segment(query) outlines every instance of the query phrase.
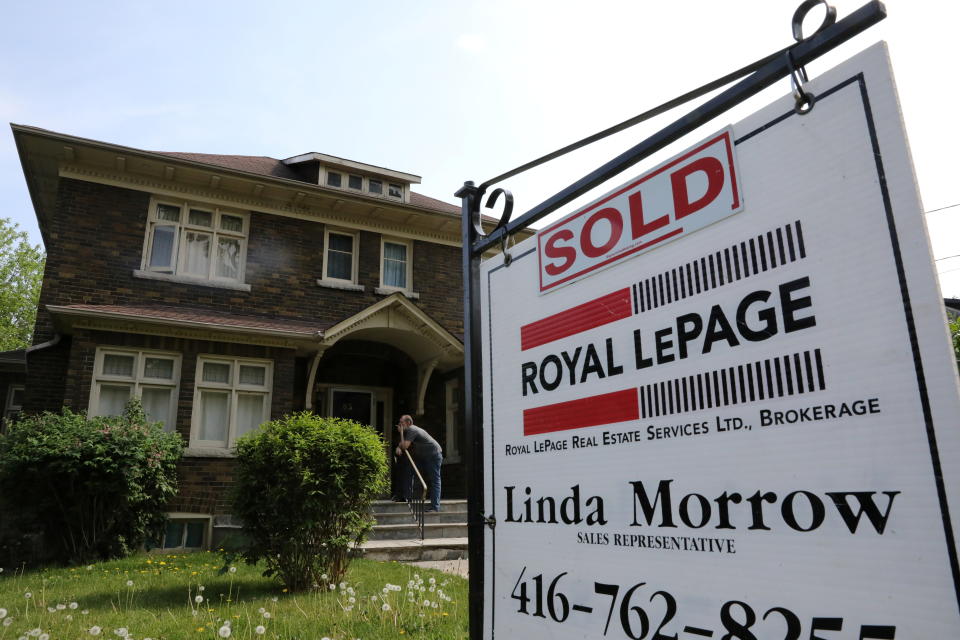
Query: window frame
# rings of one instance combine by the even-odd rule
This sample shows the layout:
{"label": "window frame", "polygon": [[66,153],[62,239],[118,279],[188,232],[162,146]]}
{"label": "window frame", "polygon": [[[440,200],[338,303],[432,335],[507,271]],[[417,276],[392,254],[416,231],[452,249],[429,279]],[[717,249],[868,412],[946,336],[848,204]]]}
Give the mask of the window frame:
{"label": "window frame", "polygon": [[[412,281],[413,271],[413,241],[386,236],[381,236],[380,255],[380,289],[386,291],[392,291],[409,292],[413,291],[413,285]],[[389,285],[385,283],[385,272],[386,256],[385,247],[386,243],[398,245],[402,245],[406,247],[406,255],[405,276],[406,286],[402,287],[398,287],[394,285]]]}
{"label": "window frame", "polygon": [[[242,212],[201,203],[158,197],[152,197],[149,205],[140,271],[197,283],[225,283],[241,285],[245,284],[247,254],[250,232],[250,212]],[[182,250],[186,243],[186,235],[190,232],[208,234],[211,239],[210,262],[206,276],[186,272],[187,252]],[[219,242],[221,238],[239,240],[238,274],[236,278],[220,276],[216,273]],[[158,226],[171,226],[175,227],[171,266],[151,266],[154,248],[154,229]],[[208,227],[190,222],[189,217],[191,209],[211,213],[211,225]],[[180,213],[178,221],[162,220],[157,216],[160,206],[176,207]],[[221,223],[224,216],[239,218],[242,223],[241,232],[221,229]]]}
{"label": "window frame", "polygon": [[[322,280],[329,283],[350,284],[354,285],[358,284],[359,248],[360,232],[328,227],[324,229],[324,236],[322,266]],[[330,242],[330,234],[352,237],[351,279],[347,279],[330,276],[328,271],[329,267],[328,262]]]}
{"label": "window frame", "polygon": [[[242,393],[264,395],[264,406],[262,423],[268,421],[272,415],[273,373],[274,361],[270,359],[235,357],[212,354],[201,354],[197,356],[192,407],[189,447],[193,449],[206,449],[229,450],[235,448],[237,427],[236,420],[238,398]],[[204,390],[229,393],[228,417],[226,429],[226,440],[200,440],[202,413],[202,397],[200,393]],[[231,366],[230,382],[225,383],[203,381],[203,364],[208,362],[226,364]],[[265,367],[264,381],[263,385],[241,384],[239,380],[239,368],[244,365]]]}
{"label": "window frame", "polygon": [[[445,455],[444,462],[451,463],[461,463],[461,451],[459,445],[463,437],[462,429],[463,421],[458,425],[457,417],[463,408],[463,403],[460,399],[463,397],[461,380],[456,376],[444,381],[445,433]],[[458,427],[462,430],[458,436]]]}
{"label": "window frame", "polygon": [[[177,432],[177,415],[179,404],[180,381],[182,361],[182,354],[174,352],[107,346],[98,346],[95,353],[94,364],[91,376],[90,389],[87,410],[90,416],[113,415],[100,412],[100,392],[102,384],[123,384],[132,385],[131,397],[142,398],[142,387],[171,389],[169,410],[172,417],[172,425],[164,424],[164,430],[168,432]],[[145,361],[147,357],[167,358],[173,361],[171,382],[162,382],[161,379],[147,378],[144,374]],[[104,360],[106,355],[134,356],[133,376],[110,375],[102,373]]]}
{"label": "window frame", "polygon": [[22,412],[22,404],[14,404],[13,401],[17,391],[25,393],[25,385],[20,383],[13,383],[8,386],[2,415],[0,415],[0,433],[5,432],[11,421]]}
{"label": "window frame", "polygon": [[150,550],[156,552],[169,552],[172,550],[201,550],[210,549],[213,530],[213,518],[208,514],[181,512],[166,513],[168,522],[184,524],[184,530],[182,536],[181,541],[185,543],[187,534],[187,524],[203,524],[203,539],[200,547],[188,547],[184,545],[173,547],[168,547],[164,546],[166,539],[166,526],[157,543]]}

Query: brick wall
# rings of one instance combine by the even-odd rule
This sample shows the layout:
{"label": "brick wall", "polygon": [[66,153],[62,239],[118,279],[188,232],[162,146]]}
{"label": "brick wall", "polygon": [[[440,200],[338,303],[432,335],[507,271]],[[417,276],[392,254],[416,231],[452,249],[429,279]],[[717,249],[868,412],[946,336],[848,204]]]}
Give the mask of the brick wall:
{"label": "brick wall", "polygon": [[[214,311],[311,321],[328,326],[355,314],[383,298],[373,292],[380,284],[380,234],[364,231],[359,234],[358,279],[365,292],[346,291],[320,287],[315,281],[322,276],[324,224],[260,213],[251,212],[245,280],[252,290],[248,292],[133,277],[133,271],[140,269],[150,197],[149,193],[61,178],[58,199],[58,213],[50,223],[46,272],[40,302],[35,342],[48,340],[54,332],[44,305],[93,304],[156,304],[188,307]],[[458,248],[417,241],[413,253],[413,286],[422,296],[416,303],[456,336],[462,334],[462,298]]]}

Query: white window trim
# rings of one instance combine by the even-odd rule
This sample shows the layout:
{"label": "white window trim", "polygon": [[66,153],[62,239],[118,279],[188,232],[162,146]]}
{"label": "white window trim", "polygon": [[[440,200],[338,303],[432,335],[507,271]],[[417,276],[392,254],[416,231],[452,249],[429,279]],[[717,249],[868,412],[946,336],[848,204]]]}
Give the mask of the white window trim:
{"label": "white window trim", "polygon": [[14,405],[13,401],[15,394],[18,390],[22,392],[25,391],[25,385],[21,384],[10,384],[8,387],[4,405],[3,413],[0,417],[0,428],[5,429],[13,415],[18,414],[22,411],[22,405]]}
{"label": "white window trim", "polygon": [[457,427],[455,418],[457,409],[462,409],[459,402],[454,403],[451,397],[458,397],[461,385],[460,381],[456,376],[444,382],[445,414],[446,422],[445,426],[446,436],[446,447],[444,463],[457,463],[461,462],[461,451],[455,447],[457,440],[455,431]]}
{"label": "white window trim", "polygon": [[[318,283],[322,285],[341,285],[345,284],[358,286],[359,246],[360,235],[358,232],[336,228],[325,228],[324,233],[322,270],[322,278]],[[351,279],[336,278],[328,276],[328,261],[330,241],[329,240],[331,234],[349,236],[353,238],[353,246],[351,268]]]}
{"label": "white window trim", "polygon": [[[273,361],[269,359],[236,358],[210,354],[202,354],[197,356],[191,423],[189,450],[192,455],[200,455],[214,451],[219,452],[215,457],[222,457],[234,449],[237,437],[236,430],[237,398],[241,391],[254,391],[265,396],[263,417],[262,422],[268,421],[272,415]],[[229,417],[227,426],[226,441],[201,440],[198,436],[200,432],[201,406],[201,390],[230,391],[229,410]],[[205,382],[202,378],[202,367],[205,362],[215,362],[229,364],[231,368],[231,383],[222,383]],[[263,387],[239,384],[239,367],[243,365],[266,366],[265,378]]]}
{"label": "white window trim", "polygon": [[[403,180],[375,175],[367,175],[359,173],[352,169],[321,165],[318,175],[318,185],[326,188],[355,193],[360,193],[373,197],[408,203],[410,199],[410,184]],[[330,173],[335,173],[341,176],[340,187],[328,183],[328,177]],[[362,181],[360,189],[349,187],[349,178],[351,176],[360,177]],[[398,196],[390,195],[390,185],[399,186],[402,193]],[[370,185],[371,181],[379,182],[381,186],[381,192],[372,192]]]}
{"label": "white window trim", "polygon": [[[172,388],[170,412],[175,424],[163,426],[166,431],[175,432],[178,406],[179,402],[180,376],[182,357],[180,353],[141,349],[105,346],[96,348],[87,413],[92,416],[104,415],[99,412],[100,388],[101,383],[122,383],[134,385],[131,397],[141,397],[143,387],[157,387]],[[170,383],[143,377],[144,358],[153,356],[173,359],[173,376]],[[108,354],[134,356],[134,373],[132,377],[118,376],[99,373],[102,369],[104,357]]]}
{"label": "white window trim", "polygon": [[[249,289],[245,282],[247,253],[250,231],[250,217],[248,213],[197,203],[166,198],[151,197],[142,252],[141,268],[133,274],[147,278],[180,281],[193,284]],[[189,230],[210,234],[212,238],[211,247],[210,269],[206,277],[184,272],[186,252],[179,251],[183,244],[185,235]],[[177,226],[175,242],[176,258],[172,267],[150,267],[150,259],[153,248],[153,228],[158,224]],[[216,275],[216,254],[219,236],[240,240],[239,273],[236,279]],[[205,227],[190,224],[188,220],[190,208],[212,213],[212,227]],[[180,208],[180,221],[176,223],[156,219],[159,204]],[[225,215],[242,218],[242,232],[225,231],[220,228],[220,218]]]}
{"label": "white window trim", "polygon": [[[413,293],[412,281],[413,271],[413,241],[391,237],[381,236],[380,253],[380,285],[376,292],[379,293],[392,293],[398,291],[406,293]],[[389,286],[384,283],[385,265],[386,260],[385,251],[385,244],[389,243],[406,246],[406,259],[405,272],[406,287],[399,287]]]}
{"label": "white window trim", "polygon": [[[169,521],[196,522],[200,522],[204,524],[204,537],[201,547],[163,547],[163,538],[159,542],[159,546],[151,550],[155,552],[169,552],[169,550],[180,549],[188,550],[193,549],[205,550],[210,548],[212,539],[213,527],[213,517],[208,514],[181,512],[171,512],[166,514]],[[164,530],[164,539],[165,537],[165,528]]]}

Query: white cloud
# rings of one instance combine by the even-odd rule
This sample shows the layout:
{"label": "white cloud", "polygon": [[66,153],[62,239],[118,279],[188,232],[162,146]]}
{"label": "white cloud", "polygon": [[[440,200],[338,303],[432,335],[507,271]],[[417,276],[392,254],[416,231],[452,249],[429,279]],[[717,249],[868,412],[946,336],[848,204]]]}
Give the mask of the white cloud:
{"label": "white cloud", "polygon": [[485,50],[487,46],[487,42],[485,38],[478,34],[468,34],[461,34],[457,39],[456,43],[459,48],[472,53],[478,53]]}

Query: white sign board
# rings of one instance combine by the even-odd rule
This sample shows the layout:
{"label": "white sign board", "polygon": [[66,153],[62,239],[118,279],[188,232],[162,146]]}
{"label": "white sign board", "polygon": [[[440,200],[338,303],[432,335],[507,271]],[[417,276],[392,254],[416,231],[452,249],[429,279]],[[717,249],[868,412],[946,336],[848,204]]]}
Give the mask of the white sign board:
{"label": "white sign board", "polygon": [[[485,638],[782,639],[860,640],[958,637],[960,596],[955,523],[960,514],[960,392],[885,46],[878,44],[808,84],[817,99],[811,112],[799,116],[789,95],[634,180],[513,248],[509,267],[498,257],[481,265],[484,375],[485,497],[488,514],[497,518],[485,541]],[[731,154],[701,153],[719,147],[729,134]],[[636,216],[635,193],[652,205]],[[683,231],[646,248],[644,244],[682,227]],[[567,265],[560,275],[545,270],[548,265]]]}

